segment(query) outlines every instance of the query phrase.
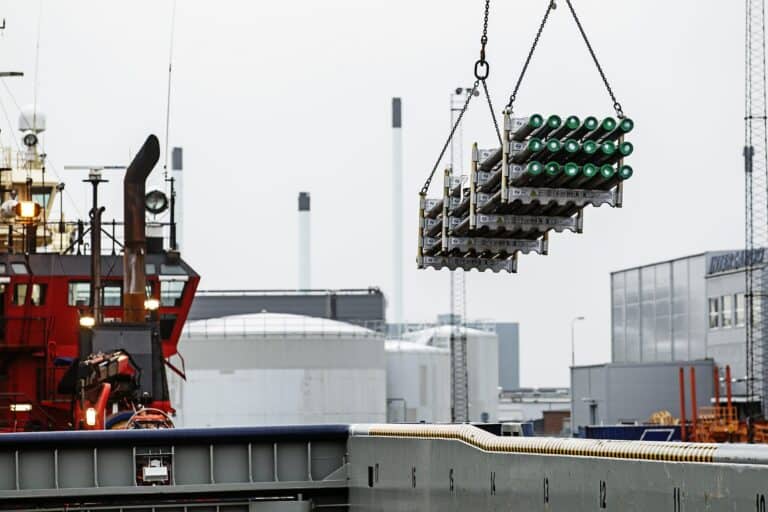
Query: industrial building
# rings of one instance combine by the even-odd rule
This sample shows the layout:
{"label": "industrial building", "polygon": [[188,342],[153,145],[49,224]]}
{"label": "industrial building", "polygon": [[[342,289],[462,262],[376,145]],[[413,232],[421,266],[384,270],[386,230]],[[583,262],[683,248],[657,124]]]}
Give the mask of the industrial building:
{"label": "industrial building", "polygon": [[467,344],[467,358],[469,421],[494,422],[498,420],[498,397],[499,393],[498,356],[498,337],[492,332],[464,327],[453,327],[446,324],[404,334],[403,338],[423,346],[437,347],[447,351],[450,345],[451,332],[457,329],[459,335],[466,336]]}
{"label": "industrial building", "polygon": [[197,292],[189,316],[190,320],[209,319],[232,315],[251,314],[264,312],[292,314],[337,320],[359,325],[379,331],[384,328],[386,303],[383,293],[376,286],[362,289],[316,290],[210,290]]}
{"label": "industrial building", "polygon": [[[440,317],[438,324],[387,324],[385,320],[386,299],[377,287],[355,290],[258,290],[197,292],[190,315],[192,320],[185,329],[183,354],[186,362],[187,383],[174,376],[171,389],[178,394],[177,423],[187,426],[277,423],[296,423],[344,421],[355,422],[369,412],[338,398],[345,406],[326,416],[320,417],[303,414],[303,402],[296,397],[280,400],[280,408],[253,408],[261,414],[251,414],[249,408],[231,413],[212,414],[216,401],[211,402],[211,390],[258,386],[263,372],[280,370],[279,378],[285,377],[286,367],[271,367],[270,357],[260,358],[259,351],[263,348],[277,352],[283,340],[296,338],[300,341],[319,337],[326,347],[323,358],[313,359],[310,351],[303,358],[291,360],[290,379],[296,379],[306,359],[308,370],[333,367],[333,358],[345,359],[342,347],[361,339],[381,345],[384,361],[371,367],[386,374],[385,391],[367,397],[380,403],[378,412],[390,422],[447,422],[451,420],[451,369],[449,343],[451,329],[450,318]],[[459,328],[468,338],[470,417],[472,421],[497,420],[499,390],[519,388],[519,325],[514,323],[471,322]],[[353,390],[347,387],[336,388],[308,388],[320,401],[328,400],[327,394],[343,395]],[[227,371],[216,372],[211,362],[222,356],[213,354],[238,354],[243,350],[243,355],[230,362]],[[344,343],[332,341],[338,334],[344,338]],[[354,381],[353,387],[362,386],[362,382]]]}
{"label": "industrial building", "polygon": [[420,422],[451,422],[450,372],[450,352],[448,348],[431,346],[411,341],[397,340],[386,340],[387,396],[387,423]]}
{"label": "industrial building", "polygon": [[[713,393],[713,364],[721,368],[729,365],[732,371],[734,400],[744,402],[746,398],[746,329],[745,272],[747,263],[761,269],[765,263],[765,250],[754,251],[714,251],[617,271],[611,274],[611,364],[571,369],[573,422],[575,427],[591,423],[611,423],[623,421],[643,421],[650,412],[664,408],[679,416],[678,367],[696,366],[699,397],[708,402]],[[611,395],[616,395],[616,402],[611,402]]]}
{"label": "industrial building", "polygon": [[512,390],[502,390],[499,397],[499,422],[525,422],[541,420],[546,412],[557,412],[570,411],[570,390],[566,388],[520,388]]}
{"label": "industrial building", "polygon": [[172,399],[177,409],[176,424],[187,427],[224,426],[270,424],[308,424],[386,421],[386,367],[384,337],[378,332],[348,323],[299,315],[267,313],[247,314],[188,322],[183,333],[186,382],[175,376],[169,382]]}

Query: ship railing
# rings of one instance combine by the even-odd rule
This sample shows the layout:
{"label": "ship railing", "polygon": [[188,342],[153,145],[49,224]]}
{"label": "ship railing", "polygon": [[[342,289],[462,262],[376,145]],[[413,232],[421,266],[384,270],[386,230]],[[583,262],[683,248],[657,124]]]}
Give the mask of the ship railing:
{"label": "ship railing", "polygon": [[[54,218],[40,219],[36,222],[37,230],[37,252],[42,253],[81,254],[90,254],[90,223],[77,221],[61,221]],[[105,255],[122,253],[124,244],[124,223],[116,220],[102,220],[101,233],[101,253]],[[0,246],[7,247],[11,244],[16,249],[22,249],[26,235],[26,226],[21,223],[1,222],[0,227]],[[171,245],[171,222],[148,222],[148,226],[158,228],[158,238],[162,238],[163,248],[168,249]]]}
{"label": "ship railing", "polygon": [[279,315],[273,317],[266,316],[262,318],[239,318],[235,317],[198,320],[186,323],[181,335],[188,338],[260,338],[264,339],[275,338],[370,338],[383,339],[384,321],[375,321],[345,322],[323,318],[309,317],[283,317]]}

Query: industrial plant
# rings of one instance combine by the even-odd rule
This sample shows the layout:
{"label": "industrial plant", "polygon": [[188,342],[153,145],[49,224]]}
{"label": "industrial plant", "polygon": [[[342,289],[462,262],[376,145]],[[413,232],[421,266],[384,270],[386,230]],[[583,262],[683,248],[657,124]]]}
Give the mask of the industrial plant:
{"label": "industrial plant", "polygon": [[[36,13],[16,5],[0,25],[15,45],[0,76],[0,110],[8,126],[0,138],[0,510],[48,512],[256,512],[463,510],[496,511],[765,511],[768,440],[768,103],[766,95],[765,0],[734,6],[744,24],[745,89],[723,79],[721,95],[744,97],[742,147],[714,114],[725,106],[713,101],[701,149],[713,163],[719,154],[742,153],[744,187],[733,197],[718,173],[718,202],[697,200],[697,183],[677,191],[671,156],[694,151],[676,140],[695,123],[640,100],[660,93],[631,70],[674,35],[635,19],[637,6],[618,0],[607,18],[598,0],[547,0],[510,6],[479,0],[457,12],[443,4],[445,28],[434,23],[434,7],[312,3],[218,6],[173,0],[119,7],[120,14],[40,0]],[[725,218],[736,204],[742,217],[735,243],[670,254],[633,248],[694,236],[684,221],[716,208]],[[601,323],[606,350],[576,359],[576,331],[588,322]],[[55,24],[93,29],[86,49],[79,34],[42,45]],[[698,111],[674,79],[662,80],[681,112]],[[108,54],[85,78],[73,70],[87,54]],[[34,58],[19,41],[31,38],[15,27],[34,18]],[[579,351],[601,345],[596,329],[579,340]],[[676,72],[694,73],[677,54],[668,58]],[[600,257],[607,247],[621,256],[610,269]],[[739,38],[725,21],[717,44]],[[650,210],[666,212],[664,225],[646,221]],[[592,320],[595,304],[604,306],[606,323]],[[97,103],[97,131],[85,103]],[[475,37],[468,60],[463,29]],[[44,110],[38,96],[63,99]],[[577,250],[587,255],[589,265],[573,264]],[[445,101],[433,109],[438,81]],[[45,76],[46,51],[55,81]],[[396,85],[406,75],[415,87]],[[458,82],[443,83],[448,69]]]}

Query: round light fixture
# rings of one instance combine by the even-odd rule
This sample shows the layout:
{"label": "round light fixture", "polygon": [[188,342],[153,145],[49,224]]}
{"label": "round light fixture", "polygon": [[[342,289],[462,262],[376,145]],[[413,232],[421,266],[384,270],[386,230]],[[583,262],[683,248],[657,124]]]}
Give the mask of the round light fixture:
{"label": "round light fixture", "polygon": [[159,190],[153,190],[146,194],[145,199],[145,207],[147,211],[153,214],[159,214],[168,209],[169,201],[165,193]]}
{"label": "round light fixture", "polygon": [[38,144],[38,138],[36,134],[34,133],[27,133],[23,138],[23,143],[28,147],[32,147]]}

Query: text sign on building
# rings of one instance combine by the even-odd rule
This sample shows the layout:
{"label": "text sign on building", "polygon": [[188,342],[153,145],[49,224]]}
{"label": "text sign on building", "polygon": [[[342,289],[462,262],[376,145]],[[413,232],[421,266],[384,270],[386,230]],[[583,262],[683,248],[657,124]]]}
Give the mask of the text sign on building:
{"label": "text sign on building", "polygon": [[748,266],[757,265],[765,263],[765,248],[759,248],[749,251],[745,250],[714,256],[710,260],[708,275],[739,269]]}

